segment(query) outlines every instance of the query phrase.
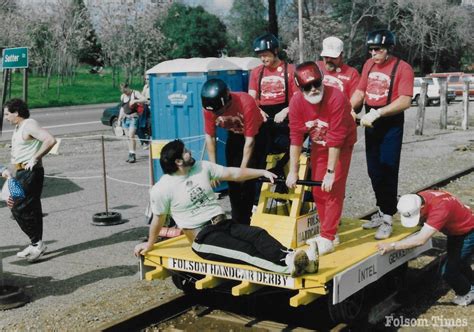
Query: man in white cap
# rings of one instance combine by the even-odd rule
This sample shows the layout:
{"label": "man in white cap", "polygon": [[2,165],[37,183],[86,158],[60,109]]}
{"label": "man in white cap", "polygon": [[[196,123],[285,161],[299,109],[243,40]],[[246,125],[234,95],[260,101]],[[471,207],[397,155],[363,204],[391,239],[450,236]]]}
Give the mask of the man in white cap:
{"label": "man in white cap", "polygon": [[401,216],[401,222],[404,227],[422,226],[421,230],[414,235],[397,242],[376,244],[382,254],[396,250],[407,249],[423,245],[438,231],[444,233],[447,237],[447,258],[442,270],[443,277],[456,293],[453,303],[465,306],[474,301],[474,275],[470,264],[471,258],[474,253],[474,216],[471,209],[450,193],[436,190],[428,190],[413,194],[403,195],[398,202],[397,209]]}
{"label": "man in white cap", "polygon": [[336,37],[332,36],[323,40],[323,49],[321,53],[322,61],[318,61],[317,63],[324,75],[323,83],[326,85],[335,87],[342,91],[347,98],[350,99],[358,84],[359,80],[359,72],[354,68],[349,66],[343,62],[343,41]]}

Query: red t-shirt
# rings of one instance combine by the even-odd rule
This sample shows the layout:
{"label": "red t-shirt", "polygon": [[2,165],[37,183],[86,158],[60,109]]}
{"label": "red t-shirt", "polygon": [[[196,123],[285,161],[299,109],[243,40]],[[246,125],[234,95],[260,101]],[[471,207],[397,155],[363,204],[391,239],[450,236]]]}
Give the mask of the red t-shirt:
{"label": "red t-shirt", "polygon": [[[286,102],[285,101],[285,79],[284,75],[285,69],[285,62],[281,61],[278,67],[272,68],[265,67],[261,65],[253,69],[251,72],[249,80],[249,90],[254,90],[258,93],[256,98],[259,105],[274,105]],[[287,68],[288,84],[288,102],[290,101],[294,93],[298,90],[295,84],[294,77],[294,65],[288,64]],[[261,82],[261,91],[260,100],[258,100],[259,87],[259,83],[258,81],[263,68],[263,74]]]}
{"label": "red t-shirt", "polygon": [[243,135],[247,137],[254,137],[258,132],[263,120],[261,113],[254,99],[248,94],[244,92],[231,92],[232,103],[223,115],[217,116],[212,112],[204,109],[203,108],[205,124],[205,133],[211,136],[215,137],[216,133],[216,126],[219,126],[235,133]]}
{"label": "red t-shirt", "polygon": [[328,86],[324,87],[324,95],[322,101],[317,104],[312,104],[305,100],[302,92],[296,93],[290,102],[289,111],[289,121],[291,145],[302,146],[305,134],[309,134],[311,141],[318,147],[322,147],[326,148],[333,147],[348,147],[354,145],[357,138],[356,125],[351,115],[351,106],[348,99],[344,96],[342,92],[335,88]]}
{"label": "red t-shirt", "polygon": [[331,86],[337,88],[344,93],[349,100],[356,89],[359,81],[359,74],[356,69],[345,64],[338,68],[341,71],[328,71],[325,66],[323,61],[316,62],[324,75],[323,83],[327,86]]}
{"label": "red t-shirt", "polygon": [[[380,65],[374,63],[373,59],[368,59],[364,65],[362,73],[358,84],[357,89],[365,92],[365,103],[369,106],[384,106],[388,104],[388,95],[391,79],[392,70],[396,63],[397,58],[392,56],[389,60]],[[391,100],[393,102],[400,96],[413,96],[414,73],[412,68],[409,64],[402,60],[401,59],[395,74]]]}
{"label": "red t-shirt", "polygon": [[422,209],[421,214],[427,216],[426,224],[447,235],[463,235],[474,229],[474,216],[472,210],[458,199],[448,192],[436,190],[428,190],[417,193],[424,198],[425,205]]}

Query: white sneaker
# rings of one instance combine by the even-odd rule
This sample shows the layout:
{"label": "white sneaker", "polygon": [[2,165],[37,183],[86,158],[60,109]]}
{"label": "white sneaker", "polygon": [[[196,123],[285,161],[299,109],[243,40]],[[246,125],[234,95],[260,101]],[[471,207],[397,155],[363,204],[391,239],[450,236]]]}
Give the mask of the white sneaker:
{"label": "white sneaker", "polygon": [[27,261],[30,262],[34,262],[36,261],[43,255],[47,248],[44,244],[43,241],[39,241],[36,246],[32,245],[33,249],[30,252],[28,256],[26,256]]}
{"label": "white sneaker", "polygon": [[460,306],[466,306],[473,302],[474,300],[474,291],[472,290],[463,296],[458,295],[456,296],[455,297],[452,302]]}
{"label": "white sneaker", "polygon": [[370,229],[379,227],[383,222],[384,221],[383,217],[384,215],[379,209],[376,213],[371,216],[371,220],[364,223],[362,226],[363,229]]}
{"label": "white sneaker", "polygon": [[330,252],[334,251],[334,246],[333,241],[330,240],[325,238],[318,235],[318,236],[312,238],[307,240],[306,243],[311,246],[311,242],[316,242],[319,251],[319,255],[321,256]]}
{"label": "white sneaker", "polygon": [[306,270],[308,273],[315,273],[318,271],[319,267],[319,250],[316,242],[314,241],[313,241],[309,243],[309,247],[305,250],[309,260],[309,262],[308,266]]}
{"label": "white sneaker", "polygon": [[305,273],[307,269],[309,264],[309,260],[305,250],[298,250],[296,251],[291,251],[286,255],[285,260],[286,265],[290,268],[290,273],[292,277],[296,277],[300,276]]}
{"label": "white sneaker", "polygon": [[384,221],[380,226],[377,231],[375,235],[375,239],[380,240],[387,239],[391,234],[393,229],[392,224]]}
{"label": "white sneaker", "polygon": [[34,247],[33,245],[29,245],[21,251],[17,252],[16,256],[20,258],[26,258],[32,251]]}

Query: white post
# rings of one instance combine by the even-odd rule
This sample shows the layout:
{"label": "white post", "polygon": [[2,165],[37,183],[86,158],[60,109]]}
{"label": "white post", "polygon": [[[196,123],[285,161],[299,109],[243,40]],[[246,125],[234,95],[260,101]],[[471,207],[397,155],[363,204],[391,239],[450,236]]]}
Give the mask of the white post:
{"label": "white post", "polygon": [[463,130],[467,130],[469,126],[469,81],[466,81],[463,86],[463,109],[462,128]]}

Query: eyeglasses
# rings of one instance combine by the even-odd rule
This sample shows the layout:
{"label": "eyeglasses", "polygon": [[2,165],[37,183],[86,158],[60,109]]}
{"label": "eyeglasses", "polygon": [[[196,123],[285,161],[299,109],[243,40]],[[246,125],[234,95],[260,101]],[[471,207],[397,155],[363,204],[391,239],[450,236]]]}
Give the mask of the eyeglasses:
{"label": "eyeglasses", "polygon": [[303,91],[306,92],[310,92],[314,86],[315,89],[320,89],[322,82],[319,78],[318,80],[314,81],[303,86],[302,87]]}
{"label": "eyeglasses", "polygon": [[370,54],[374,52],[379,53],[380,53],[385,49],[381,47],[370,47],[368,51]]}

